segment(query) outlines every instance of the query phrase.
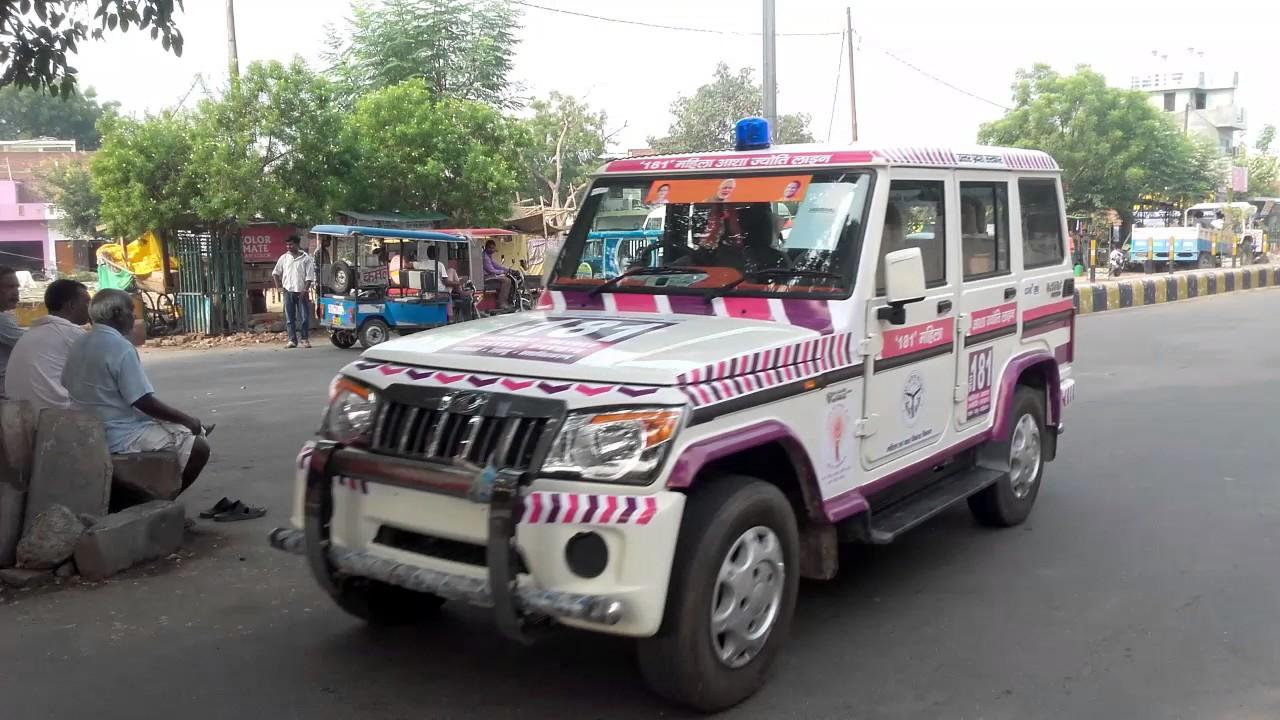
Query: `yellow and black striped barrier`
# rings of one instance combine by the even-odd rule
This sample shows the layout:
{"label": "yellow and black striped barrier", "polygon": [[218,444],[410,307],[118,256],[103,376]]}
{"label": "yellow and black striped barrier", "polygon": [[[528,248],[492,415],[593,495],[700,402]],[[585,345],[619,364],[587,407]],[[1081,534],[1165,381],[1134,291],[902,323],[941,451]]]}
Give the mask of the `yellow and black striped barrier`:
{"label": "yellow and black striped barrier", "polygon": [[1260,288],[1280,286],[1280,266],[1260,265],[1248,267],[1187,272],[1168,275],[1135,276],[1131,279],[1121,278],[1113,282],[1081,286],[1076,289],[1076,303],[1079,314],[1085,314],[1171,302],[1206,296]]}

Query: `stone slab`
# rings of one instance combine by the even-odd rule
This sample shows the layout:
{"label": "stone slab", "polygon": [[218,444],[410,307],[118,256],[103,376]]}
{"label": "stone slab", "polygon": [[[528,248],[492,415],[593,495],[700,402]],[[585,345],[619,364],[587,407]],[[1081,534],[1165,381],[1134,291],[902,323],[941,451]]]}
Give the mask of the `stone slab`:
{"label": "stone slab", "polygon": [[101,516],[107,513],[111,483],[111,463],[102,425],[94,415],[74,410],[46,409],[40,413],[35,439],[35,456],[24,516],[24,524],[30,523],[35,516],[54,504],[64,505],[73,512]]}
{"label": "stone slab", "polygon": [[32,588],[54,583],[55,575],[49,570],[34,570],[9,568],[0,570],[0,584],[6,585],[17,588]]}
{"label": "stone slab", "polygon": [[92,581],[103,579],[143,562],[169,555],[180,546],[184,535],[185,509],[181,503],[157,500],[128,508],[120,512],[108,515],[87,530],[81,537],[74,554],[75,565],[84,579]]}
{"label": "stone slab", "polygon": [[28,485],[32,465],[35,430],[35,414],[28,402],[0,401],[0,568],[13,566],[15,559],[15,551],[23,530]]}
{"label": "stone slab", "polygon": [[174,500],[182,490],[182,470],[177,453],[169,451],[151,452],[111,455],[114,482],[117,486],[147,499]]}

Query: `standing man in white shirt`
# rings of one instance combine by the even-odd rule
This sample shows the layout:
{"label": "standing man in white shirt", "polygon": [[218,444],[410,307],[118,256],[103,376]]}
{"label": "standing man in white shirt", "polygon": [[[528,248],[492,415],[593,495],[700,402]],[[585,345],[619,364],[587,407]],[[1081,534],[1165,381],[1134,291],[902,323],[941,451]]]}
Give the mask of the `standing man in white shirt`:
{"label": "standing man in white shirt", "polygon": [[284,307],[288,337],[286,348],[296,348],[300,340],[303,348],[310,348],[309,335],[309,322],[311,307],[309,299],[311,290],[316,280],[314,259],[308,254],[301,251],[301,241],[299,236],[293,235],[286,240],[287,252],[279,258],[273,271],[273,276],[276,286],[284,291]]}
{"label": "standing man in white shirt", "polygon": [[83,283],[67,279],[60,279],[52,282],[46,289],[44,301],[49,314],[36,320],[13,348],[5,377],[4,393],[10,400],[29,401],[36,413],[45,408],[70,408],[70,398],[61,381],[62,372],[67,363],[72,345],[86,333],[82,326],[89,322],[90,294]]}
{"label": "standing man in white shirt", "polygon": [[0,400],[5,399],[5,381],[6,369],[12,349],[23,334],[23,330],[19,327],[13,310],[17,307],[20,299],[20,285],[15,269],[5,266],[0,266]]}

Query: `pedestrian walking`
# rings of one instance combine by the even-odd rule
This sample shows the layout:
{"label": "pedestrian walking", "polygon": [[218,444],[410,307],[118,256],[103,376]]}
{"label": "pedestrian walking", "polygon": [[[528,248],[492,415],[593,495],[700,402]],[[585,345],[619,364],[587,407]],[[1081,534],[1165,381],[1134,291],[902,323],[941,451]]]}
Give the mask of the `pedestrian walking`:
{"label": "pedestrian walking", "polygon": [[279,258],[273,271],[273,277],[277,288],[282,289],[284,297],[284,308],[288,338],[286,348],[295,348],[300,344],[305,348],[310,348],[309,335],[309,320],[311,312],[310,292],[316,280],[314,259],[308,254],[301,251],[301,240],[299,236],[293,235],[286,240],[287,252]]}

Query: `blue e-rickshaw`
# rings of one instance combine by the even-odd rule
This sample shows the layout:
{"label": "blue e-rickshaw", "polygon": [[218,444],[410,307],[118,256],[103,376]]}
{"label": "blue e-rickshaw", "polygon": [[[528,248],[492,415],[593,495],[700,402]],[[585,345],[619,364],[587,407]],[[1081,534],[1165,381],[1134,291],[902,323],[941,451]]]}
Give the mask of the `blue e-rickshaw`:
{"label": "blue e-rickshaw", "polygon": [[392,331],[405,334],[476,317],[474,295],[462,286],[449,287],[436,271],[441,266],[428,260],[426,248],[439,243],[437,251],[442,264],[451,243],[469,247],[469,241],[464,237],[437,232],[340,225],[317,225],[310,232],[317,239],[315,251],[319,290],[320,321],[328,331],[332,343],[339,348],[350,348],[358,342],[366,349],[387,340]]}

